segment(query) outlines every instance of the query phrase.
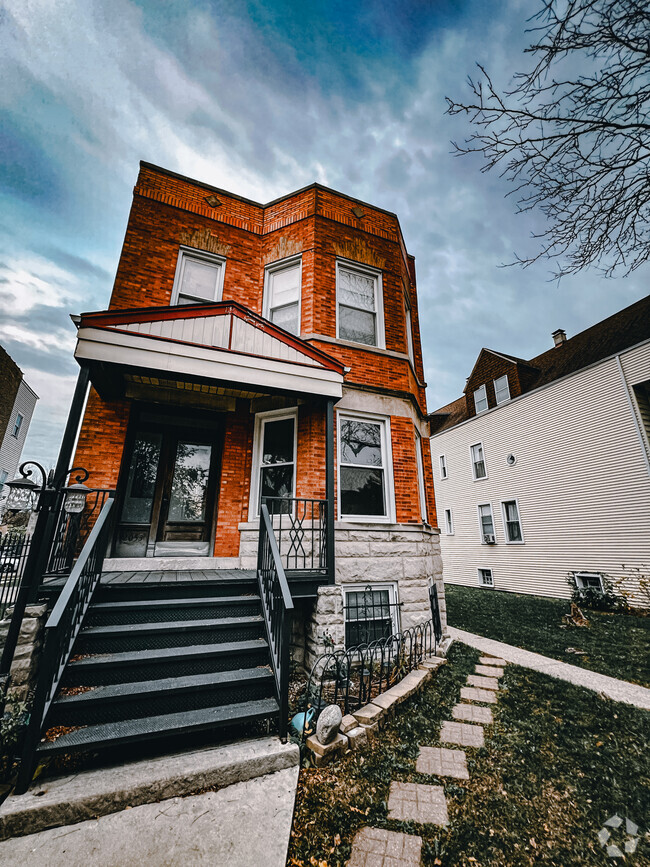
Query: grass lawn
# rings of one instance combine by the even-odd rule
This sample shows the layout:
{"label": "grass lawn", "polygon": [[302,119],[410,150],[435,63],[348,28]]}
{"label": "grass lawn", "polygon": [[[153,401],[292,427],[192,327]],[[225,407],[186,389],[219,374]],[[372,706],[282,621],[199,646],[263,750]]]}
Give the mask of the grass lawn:
{"label": "grass lawn", "polygon": [[[419,834],[423,839],[422,864],[426,867],[507,867],[612,865],[596,838],[604,822],[616,812],[635,821],[645,832],[650,815],[650,714],[599,697],[596,693],[514,666],[507,665],[494,715],[494,725],[486,728],[486,747],[467,750],[470,781],[451,781],[415,773],[418,744],[437,746],[440,723],[450,717],[468,673],[472,671],[479,653],[458,643],[450,651],[450,664],[441,669],[420,694],[401,705],[395,718],[371,745],[327,768],[302,768],[288,858],[288,867],[334,867],[347,862],[355,832],[365,825]],[[451,824],[446,829],[387,819],[388,790],[391,779],[444,785]],[[625,860],[638,865],[650,863],[650,839],[640,839],[636,855]]]}
{"label": "grass lawn", "polygon": [[[475,588],[446,585],[447,613],[449,625],[486,637],[497,640],[618,678],[650,687],[650,617],[631,614],[614,614],[583,610],[590,622],[590,627],[563,627],[563,616],[570,611],[570,601]],[[583,651],[585,655],[573,653],[573,649]]]}

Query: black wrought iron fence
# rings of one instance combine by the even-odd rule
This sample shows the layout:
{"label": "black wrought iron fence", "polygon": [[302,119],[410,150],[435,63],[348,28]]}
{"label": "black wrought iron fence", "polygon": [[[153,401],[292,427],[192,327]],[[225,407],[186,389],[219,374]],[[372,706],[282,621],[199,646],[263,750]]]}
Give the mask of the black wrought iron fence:
{"label": "black wrought iron fence", "polygon": [[437,587],[434,582],[429,588],[429,597],[432,616],[432,620],[435,636],[437,643],[441,643],[443,633],[438,594]]}
{"label": "black wrought iron fence", "polygon": [[7,608],[14,604],[18,594],[31,541],[31,536],[21,533],[9,532],[0,537],[0,620],[4,617]]}
{"label": "black wrought iron fence", "polygon": [[341,650],[331,651],[321,655],[312,666],[306,688],[295,710],[304,714],[299,720],[297,731],[303,738],[314,729],[318,716],[323,708],[332,704],[339,705],[343,714],[353,713],[398,682],[426,659],[436,654],[438,644],[432,619],[369,643]]}
{"label": "black wrought iron fence", "polygon": [[94,489],[88,493],[83,511],[79,513],[68,514],[62,507],[58,515],[46,571],[50,574],[65,574],[69,573],[75,559],[79,554],[104,504],[108,498],[114,496],[114,491],[107,489]]}
{"label": "black wrought iron fence", "polygon": [[326,575],[328,571],[327,552],[327,501],[319,499],[279,497],[263,497],[261,502],[267,506],[277,541],[279,554],[285,570],[289,574],[295,572]]}
{"label": "black wrought iron fence", "polygon": [[111,531],[111,509],[115,500],[109,498],[105,502],[84,546],[46,623],[44,644],[31,713],[24,740],[23,754],[16,792],[23,793],[28,786],[32,776],[34,752],[44,727],[50,705],[55,695],[86,613],[101,577],[102,567]]}

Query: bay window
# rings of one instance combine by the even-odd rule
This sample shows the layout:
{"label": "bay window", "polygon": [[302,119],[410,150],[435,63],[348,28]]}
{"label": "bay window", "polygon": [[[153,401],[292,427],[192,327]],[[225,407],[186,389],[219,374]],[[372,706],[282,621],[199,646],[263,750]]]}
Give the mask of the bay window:
{"label": "bay window", "polygon": [[377,419],[373,417],[355,417],[339,415],[338,457],[339,461],[339,514],[342,519],[358,520],[362,518],[387,521],[392,517],[392,501],[388,423],[386,419]]}
{"label": "bay window", "polygon": [[178,258],[171,303],[173,305],[178,304],[213,303],[221,300],[225,259],[218,256],[190,248],[181,247]]}
{"label": "bay window", "polygon": [[264,311],[265,317],[278,326],[296,335],[300,334],[301,264],[300,259],[295,259],[267,267],[265,274],[265,288]]}
{"label": "bay window", "polygon": [[381,272],[366,267],[337,262],[336,271],[337,313],[337,337],[341,339],[373,346],[384,347],[381,289]]}

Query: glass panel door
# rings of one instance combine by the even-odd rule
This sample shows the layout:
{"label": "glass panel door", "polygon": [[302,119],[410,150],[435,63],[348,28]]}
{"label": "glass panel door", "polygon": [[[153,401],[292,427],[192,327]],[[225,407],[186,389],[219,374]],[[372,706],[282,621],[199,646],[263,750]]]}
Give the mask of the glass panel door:
{"label": "glass panel door", "polygon": [[142,557],[146,555],[156,491],[162,441],[162,433],[142,432],[136,436],[133,446],[126,484],[126,489],[120,517],[115,553],[119,557]]}

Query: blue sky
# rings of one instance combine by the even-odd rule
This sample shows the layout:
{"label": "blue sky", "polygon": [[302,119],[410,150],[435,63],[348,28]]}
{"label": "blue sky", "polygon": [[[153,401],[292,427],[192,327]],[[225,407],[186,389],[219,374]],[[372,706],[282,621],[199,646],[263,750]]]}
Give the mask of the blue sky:
{"label": "blue sky", "polygon": [[463,119],[446,117],[444,95],[463,96],[476,61],[484,63],[502,84],[523,64],[525,18],[534,8],[530,0],[383,2],[246,2],[203,0],[0,0],[0,340],[41,396],[23,455],[53,464],[76,376],[72,314],[108,305],[140,158],[262,202],[317,181],[398,213],[409,251],[416,256],[421,325],[430,410],[458,397],[482,345],[529,358],[551,346],[551,332],[561,326],[571,335],[647,294],[648,268],[626,279],[605,280],[595,271],[549,283],[550,265],[542,263],[526,270],[498,266],[536,248],[530,234],[543,227],[539,214],[516,215],[505,184],[495,173],[481,174],[478,160],[452,157],[449,142],[467,133]]}

